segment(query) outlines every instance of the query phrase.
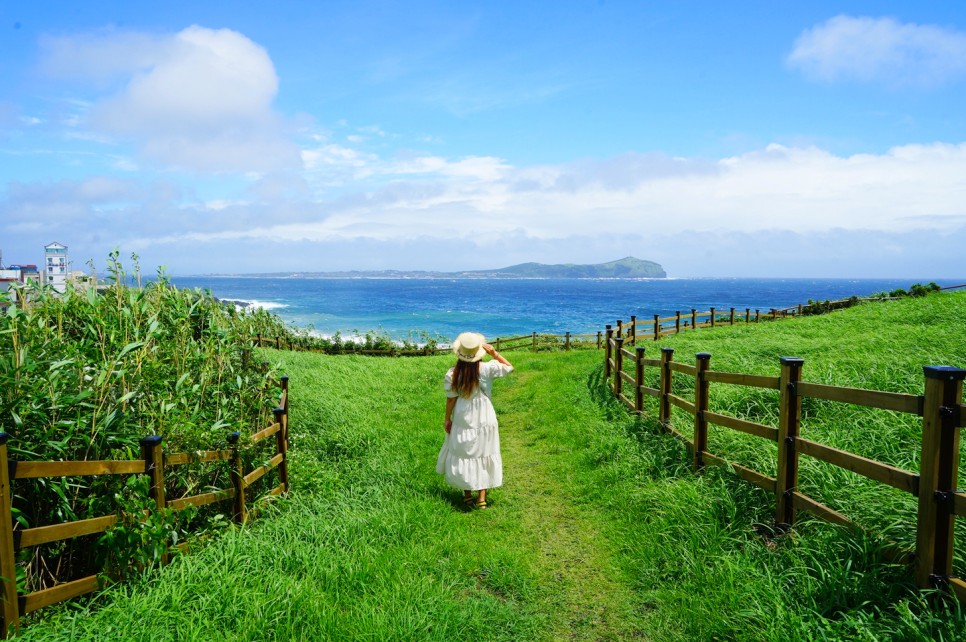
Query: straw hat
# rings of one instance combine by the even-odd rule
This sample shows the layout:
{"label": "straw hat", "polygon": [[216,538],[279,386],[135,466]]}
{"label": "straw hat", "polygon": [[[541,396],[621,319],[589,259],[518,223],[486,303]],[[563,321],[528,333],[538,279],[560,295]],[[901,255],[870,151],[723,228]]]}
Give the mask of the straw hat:
{"label": "straw hat", "polygon": [[458,359],[465,362],[475,362],[480,361],[485,353],[483,346],[485,340],[483,334],[468,332],[464,332],[459,335],[453,343],[452,348]]}

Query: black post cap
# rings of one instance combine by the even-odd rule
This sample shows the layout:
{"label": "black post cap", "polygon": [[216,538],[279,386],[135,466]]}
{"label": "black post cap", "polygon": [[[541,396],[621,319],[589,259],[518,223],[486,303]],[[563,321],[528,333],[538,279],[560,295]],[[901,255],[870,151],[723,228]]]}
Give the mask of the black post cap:
{"label": "black post cap", "polygon": [[923,366],[924,377],[932,379],[963,381],[966,377],[966,370],[950,366]]}
{"label": "black post cap", "polygon": [[780,362],[782,365],[793,366],[801,366],[804,362],[804,360],[800,358],[790,357],[780,357]]}
{"label": "black post cap", "polygon": [[7,442],[10,436],[8,433],[4,432],[0,432],[0,445],[5,445]]}
{"label": "black post cap", "polygon": [[139,441],[140,445],[155,446],[161,443],[163,437],[158,435],[148,436],[140,439]]}
{"label": "black post cap", "polygon": [[231,432],[227,437],[227,440],[229,444],[233,446],[236,445],[240,437],[240,432]]}

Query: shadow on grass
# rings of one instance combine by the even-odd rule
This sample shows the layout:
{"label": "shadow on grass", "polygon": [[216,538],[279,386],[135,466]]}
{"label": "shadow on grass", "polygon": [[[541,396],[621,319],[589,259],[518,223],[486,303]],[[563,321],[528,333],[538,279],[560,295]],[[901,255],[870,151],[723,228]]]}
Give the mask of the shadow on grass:
{"label": "shadow on grass", "polygon": [[[469,512],[472,510],[466,506],[463,500],[463,494],[460,490],[449,488],[438,488],[431,489],[430,494],[450,505],[455,512]],[[487,497],[487,504],[492,505],[491,497]]]}

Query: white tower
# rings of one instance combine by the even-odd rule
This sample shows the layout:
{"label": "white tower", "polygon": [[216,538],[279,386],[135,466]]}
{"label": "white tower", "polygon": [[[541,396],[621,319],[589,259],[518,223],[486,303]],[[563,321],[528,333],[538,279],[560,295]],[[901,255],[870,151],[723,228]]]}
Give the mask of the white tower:
{"label": "white tower", "polygon": [[67,257],[67,246],[57,242],[53,242],[45,246],[45,263],[44,283],[53,287],[55,291],[62,293],[66,291],[66,285],[69,273],[69,263]]}

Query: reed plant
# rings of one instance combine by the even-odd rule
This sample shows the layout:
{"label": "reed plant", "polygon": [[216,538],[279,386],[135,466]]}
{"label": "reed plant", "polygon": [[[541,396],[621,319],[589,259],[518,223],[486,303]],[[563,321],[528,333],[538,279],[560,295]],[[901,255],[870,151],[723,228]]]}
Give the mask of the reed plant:
{"label": "reed plant", "polygon": [[[50,461],[140,459],[139,439],[160,434],[167,452],[204,450],[224,446],[228,432],[247,434],[269,423],[272,391],[267,390],[273,372],[262,368],[247,342],[249,317],[201,292],[174,289],[162,273],[143,287],[134,286],[115,252],[109,258],[107,283],[102,288],[58,294],[45,288],[16,294],[27,303],[8,306],[0,319],[0,429],[10,435],[9,452],[13,461]],[[22,591],[31,591],[101,570],[122,575],[130,559],[144,565],[136,540],[144,539],[154,561],[182,536],[188,522],[169,512],[145,520],[129,518],[99,540],[92,536],[27,549],[18,561],[18,580]],[[13,482],[13,511],[17,528],[35,527],[119,512],[127,517],[151,506],[143,481],[112,477],[55,477]],[[169,498],[176,498],[202,486],[227,486],[228,468],[213,466],[211,475],[201,476],[199,466],[183,466],[167,477]]]}

